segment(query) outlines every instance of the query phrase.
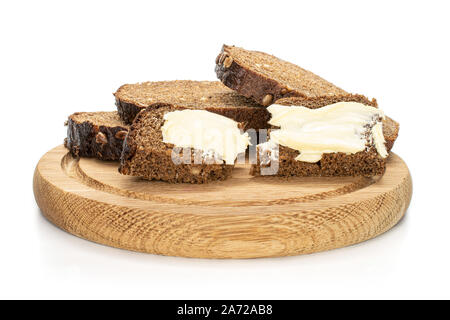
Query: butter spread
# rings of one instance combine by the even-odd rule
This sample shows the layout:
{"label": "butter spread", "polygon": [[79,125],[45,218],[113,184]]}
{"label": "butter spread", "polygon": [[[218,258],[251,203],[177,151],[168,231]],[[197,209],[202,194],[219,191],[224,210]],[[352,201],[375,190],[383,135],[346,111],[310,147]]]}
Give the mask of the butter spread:
{"label": "butter spread", "polygon": [[267,110],[271,113],[272,117],[268,123],[281,128],[270,132],[270,140],[281,145],[291,148],[300,152],[295,160],[313,163],[319,161],[324,153],[331,153],[342,152],[348,154],[353,154],[366,149],[368,143],[373,144],[380,156],[384,158],[388,155],[385,145],[385,140],[383,135],[381,119],[384,119],[384,114],[380,109],[355,102],[339,102],[317,109],[312,109],[301,106],[295,106],[271,105]]}
{"label": "butter spread", "polygon": [[384,158],[388,156],[388,154],[387,150],[385,146],[385,141],[386,143],[383,133],[382,124],[381,122],[377,122],[372,128],[372,139],[378,153]]}
{"label": "butter spread", "polygon": [[203,110],[192,110],[186,109],[169,112],[164,115],[165,122],[161,129],[163,136],[163,142],[172,144],[176,147],[197,149],[206,152],[213,152],[219,155],[226,164],[234,164],[238,154],[246,151],[249,141],[249,137],[247,133],[241,133],[237,122],[233,120],[217,114]]}

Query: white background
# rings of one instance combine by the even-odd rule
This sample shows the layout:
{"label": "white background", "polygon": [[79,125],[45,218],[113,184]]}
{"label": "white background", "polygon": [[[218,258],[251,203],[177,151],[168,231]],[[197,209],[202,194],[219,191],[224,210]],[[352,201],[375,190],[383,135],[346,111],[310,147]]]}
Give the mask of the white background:
{"label": "white background", "polygon": [[[450,49],[449,45],[450,9],[448,1],[210,1],[78,1],[2,1],[0,5],[0,94],[2,122],[0,228],[0,298],[277,298],[449,298],[449,249],[450,211],[448,206],[450,105],[449,98]],[[348,91],[376,97],[386,113],[401,123],[401,132],[394,149],[407,163],[412,173],[414,186],[413,198],[405,219],[391,231],[373,240],[343,249],[297,257],[248,260],[208,260],[165,257],[129,252],[103,246],[74,237],[56,228],[44,219],[36,205],[32,191],[32,175],[39,158],[48,150],[60,144],[65,136],[64,120],[75,111],[115,110],[112,93],[122,84],[148,80],[192,79],[215,80],[214,60],[224,42],[271,53],[309,69]]]}

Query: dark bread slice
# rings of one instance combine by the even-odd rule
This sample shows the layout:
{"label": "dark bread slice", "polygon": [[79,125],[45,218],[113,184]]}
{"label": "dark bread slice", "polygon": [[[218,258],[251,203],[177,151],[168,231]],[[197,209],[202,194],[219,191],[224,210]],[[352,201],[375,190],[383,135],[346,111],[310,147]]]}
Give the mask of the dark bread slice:
{"label": "dark bread slice", "polygon": [[[221,52],[217,57],[215,70],[218,78],[228,87],[234,90],[245,97],[251,98],[258,103],[267,106],[279,99],[289,97],[301,97],[313,104],[317,101],[326,100],[330,97],[337,96],[346,96],[348,93],[329,82],[311,72],[304,69],[296,65],[263,52],[245,50],[245,49],[233,46],[223,45]],[[376,104],[375,100],[371,101],[360,95],[361,102],[369,105]]]}
{"label": "dark bread slice", "polygon": [[[282,176],[286,177],[295,176],[365,176],[369,177],[383,174],[385,170],[387,158],[382,158],[378,153],[376,149],[372,146],[367,150],[353,154],[337,153],[324,153],[321,160],[315,163],[302,162],[294,159],[299,155],[299,151],[283,146],[279,146],[278,158],[279,160],[277,176]],[[383,121],[383,134],[385,138],[387,151],[390,152],[398,135],[399,129],[399,124],[391,118],[387,117]],[[338,100],[333,102],[327,101],[317,105],[309,105],[302,103],[302,99],[297,98],[283,99],[276,101],[277,104],[292,106],[305,106],[311,108],[318,108],[333,103],[341,101],[351,101],[360,102],[358,96],[352,96],[356,99],[342,100]],[[261,176],[261,167],[270,167],[271,150],[262,152],[264,159],[261,159],[261,153],[257,151],[257,163],[252,165],[250,173],[255,176]]]}
{"label": "dark bread slice", "polygon": [[67,130],[67,137],[64,142],[65,147],[68,148],[72,155],[78,157],[95,157],[102,160],[119,160],[122,150],[122,145],[129,128],[120,118],[117,112],[78,112],[71,115],[66,123],[68,127]]}
{"label": "dark bread slice", "polygon": [[133,84],[126,84],[120,87],[114,94],[116,101],[116,105],[120,116],[125,122],[130,124],[141,110],[156,103],[166,103],[180,106],[191,107],[198,109],[203,109],[232,119],[244,125],[244,130],[251,128],[255,129],[266,128],[270,115],[265,108],[251,100],[240,95],[231,90],[218,81],[200,81],[178,80],[174,81],[148,82]]}
{"label": "dark bread slice", "polygon": [[232,171],[233,165],[219,164],[208,164],[204,161],[200,164],[194,164],[194,158],[196,150],[192,150],[191,159],[191,164],[175,164],[172,160],[171,154],[174,146],[163,142],[163,137],[161,129],[164,123],[163,117],[165,113],[173,111],[186,109],[186,107],[167,104],[155,104],[140,112],[135,119],[125,140],[119,168],[121,174],[141,177],[150,180],[159,180],[174,183],[205,183],[218,180],[224,180],[230,176]]}

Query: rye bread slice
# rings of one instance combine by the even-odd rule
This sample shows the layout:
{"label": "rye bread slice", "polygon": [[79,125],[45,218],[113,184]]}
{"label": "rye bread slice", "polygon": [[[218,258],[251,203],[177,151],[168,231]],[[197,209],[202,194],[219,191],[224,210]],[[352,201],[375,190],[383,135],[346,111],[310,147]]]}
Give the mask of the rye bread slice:
{"label": "rye bread slice", "polygon": [[166,103],[191,108],[202,109],[219,114],[232,119],[244,125],[244,130],[251,128],[255,129],[266,128],[270,115],[265,108],[251,100],[240,95],[231,90],[218,81],[201,81],[177,80],[175,81],[148,82],[133,84],[126,84],[120,87],[114,94],[116,101],[116,105],[120,116],[126,123],[130,124],[138,113],[145,108],[154,104]]}
{"label": "rye bread slice", "polygon": [[94,157],[103,160],[119,160],[122,150],[122,145],[129,128],[120,118],[117,112],[78,112],[71,115],[66,123],[67,127],[67,137],[64,142],[65,147],[68,148],[72,155],[76,157]]}
{"label": "rye bread slice", "polygon": [[121,174],[135,176],[150,180],[159,180],[174,183],[195,183],[200,184],[220,180],[224,180],[230,176],[234,165],[218,164],[215,163],[209,164],[205,161],[200,164],[194,164],[194,159],[196,151],[203,152],[198,150],[191,150],[191,164],[179,163],[181,164],[175,164],[172,159],[172,151],[175,146],[163,142],[163,137],[161,129],[164,123],[163,115],[170,111],[187,109],[187,107],[168,104],[154,104],[140,112],[136,117],[125,140],[120,163],[119,171]]}
{"label": "rye bread slice", "polygon": [[[271,162],[274,158],[278,158],[278,171],[275,175],[284,177],[299,176],[364,176],[368,177],[382,175],[385,171],[387,158],[382,158],[373,145],[367,150],[353,154],[337,153],[325,153],[320,161],[315,163],[302,162],[294,159],[299,155],[299,151],[283,146],[279,146],[278,155],[272,154],[272,150],[264,150],[262,146],[257,146],[257,163],[251,166],[250,173],[255,176],[261,176],[261,167],[270,167]],[[387,117],[383,121],[383,134],[385,138],[387,151],[390,152],[398,136],[399,128],[399,124],[391,118]],[[355,99],[343,100],[338,100],[334,102],[324,101],[321,104],[311,105],[304,104],[303,98],[289,98],[279,100],[275,103],[290,106],[305,106],[311,108],[319,108],[340,101],[351,101],[360,102],[358,96],[353,96]]]}
{"label": "rye bread slice", "polygon": [[[306,103],[314,104],[319,100],[326,100],[332,97],[340,97],[348,95],[347,92],[311,72],[304,69],[292,63],[280,59],[272,55],[262,52],[245,50],[245,49],[233,46],[223,45],[222,49],[216,60],[215,72],[222,83],[244,96],[252,99],[262,105],[267,106],[279,99],[289,97],[300,97],[304,99]],[[363,96],[359,96],[360,102],[365,104],[372,105],[376,104],[375,100],[371,101]]]}

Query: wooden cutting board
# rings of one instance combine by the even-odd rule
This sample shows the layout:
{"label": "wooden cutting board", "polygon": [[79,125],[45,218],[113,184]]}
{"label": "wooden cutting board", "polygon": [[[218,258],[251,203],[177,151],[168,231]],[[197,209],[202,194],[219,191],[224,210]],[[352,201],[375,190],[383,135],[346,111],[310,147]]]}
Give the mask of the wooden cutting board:
{"label": "wooden cutting board", "polygon": [[106,162],[94,159],[74,159],[63,146],[58,146],[44,155],[37,165],[34,176],[34,192],[36,200],[43,213],[52,223],[77,236],[106,245],[131,250],[164,255],[207,258],[249,258],[298,255],[337,248],[368,240],[390,229],[401,219],[409,205],[412,193],[412,182],[408,168],[401,158],[394,154],[390,155],[385,176],[375,179],[358,177],[332,178],[292,178],[288,180],[272,177],[253,177],[248,174],[248,164],[236,167],[230,180],[203,185],[175,184],[147,181],[134,177],[119,175],[117,162]]}

